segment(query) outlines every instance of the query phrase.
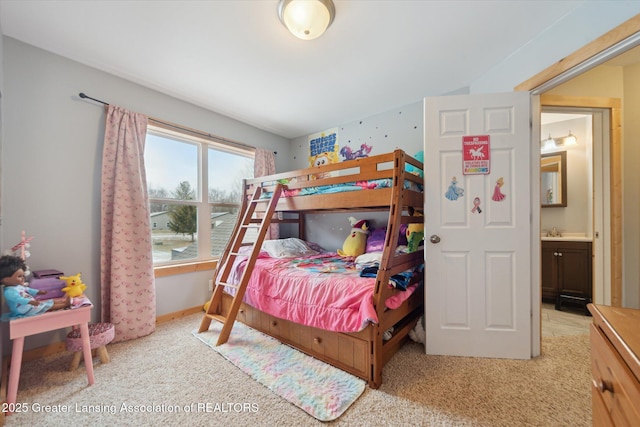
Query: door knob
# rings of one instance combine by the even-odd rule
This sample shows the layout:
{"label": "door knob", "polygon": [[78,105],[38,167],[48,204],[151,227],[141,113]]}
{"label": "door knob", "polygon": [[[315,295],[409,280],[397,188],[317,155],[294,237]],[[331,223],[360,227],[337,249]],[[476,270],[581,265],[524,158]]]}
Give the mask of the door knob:
{"label": "door knob", "polygon": [[441,239],[440,238],[438,235],[434,235],[430,236],[430,242],[435,244],[439,243]]}

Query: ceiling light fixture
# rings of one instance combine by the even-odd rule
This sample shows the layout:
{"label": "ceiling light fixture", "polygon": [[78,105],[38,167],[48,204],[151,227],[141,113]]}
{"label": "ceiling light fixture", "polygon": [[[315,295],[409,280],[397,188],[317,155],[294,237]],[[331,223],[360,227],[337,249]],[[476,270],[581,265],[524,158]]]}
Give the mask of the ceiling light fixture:
{"label": "ceiling light fixture", "polygon": [[285,27],[295,36],[304,40],[312,40],[322,35],[334,20],[335,14],[335,7],[332,0],[280,0],[278,7],[278,14],[279,18]]}

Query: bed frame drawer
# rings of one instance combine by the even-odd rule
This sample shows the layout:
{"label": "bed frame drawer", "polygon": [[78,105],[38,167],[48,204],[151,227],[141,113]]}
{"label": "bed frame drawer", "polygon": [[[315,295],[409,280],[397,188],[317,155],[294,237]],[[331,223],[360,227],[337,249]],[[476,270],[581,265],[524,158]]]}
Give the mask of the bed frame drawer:
{"label": "bed frame drawer", "polygon": [[[269,335],[308,354],[364,379],[368,379],[370,375],[370,369],[371,359],[366,331],[353,334],[347,334],[329,331],[298,324],[269,315],[243,303],[238,313],[237,320],[251,327]],[[223,294],[222,310],[225,315],[231,303],[231,297]]]}
{"label": "bed frame drawer", "polygon": [[290,327],[291,323],[271,316],[270,315],[269,324],[269,331],[270,335],[276,336],[282,338],[280,339],[289,340],[290,338]]}

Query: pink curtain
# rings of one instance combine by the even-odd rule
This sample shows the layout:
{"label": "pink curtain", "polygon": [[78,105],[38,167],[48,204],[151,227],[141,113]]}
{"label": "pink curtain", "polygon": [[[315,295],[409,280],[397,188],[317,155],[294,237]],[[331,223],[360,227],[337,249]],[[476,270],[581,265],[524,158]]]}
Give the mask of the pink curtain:
{"label": "pink curtain", "polygon": [[[274,151],[257,148],[255,153],[254,162],[254,177],[260,177],[276,173],[275,160],[275,156]],[[269,230],[266,235],[265,239],[279,239],[279,224],[272,224],[269,228]]]}
{"label": "pink curtain", "polygon": [[148,120],[146,116],[111,105],[107,109],[102,168],[101,231],[101,316],[103,322],[113,323],[115,327],[115,341],[123,341],[148,335],[155,330],[156,307],[149,206],[143,154]]}

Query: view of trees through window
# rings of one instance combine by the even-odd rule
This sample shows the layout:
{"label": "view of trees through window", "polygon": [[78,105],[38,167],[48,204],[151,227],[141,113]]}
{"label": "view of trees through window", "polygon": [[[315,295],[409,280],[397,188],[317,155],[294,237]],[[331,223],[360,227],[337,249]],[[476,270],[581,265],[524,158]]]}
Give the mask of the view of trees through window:
{"label": "view of trees through window", "polygon": [[253,152],[236,148],[202,138],[150,126],[147,135],[145,149],[145,167],[150,205],[154,264],[175,263],[183,261],[205,260],[218,257],[223,251],[235,224],[241,202],[242,178],[253,178]]}

